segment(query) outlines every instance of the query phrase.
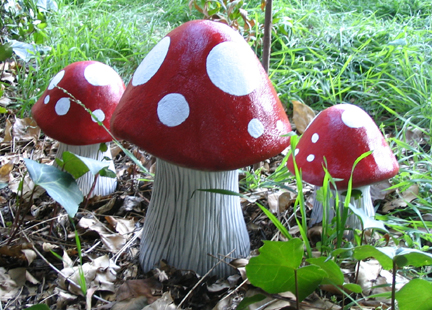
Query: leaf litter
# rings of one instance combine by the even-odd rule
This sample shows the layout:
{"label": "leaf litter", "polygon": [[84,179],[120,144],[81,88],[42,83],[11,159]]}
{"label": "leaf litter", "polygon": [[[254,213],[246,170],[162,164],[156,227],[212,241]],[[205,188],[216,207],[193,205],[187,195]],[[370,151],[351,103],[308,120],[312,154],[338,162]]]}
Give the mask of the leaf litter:
{"label": "leaf litter", "polygon": [[[140,270],[138,260],[141,227],[151,195],[152,175],[142,172],[118,147],[113,146],[119,184],[117,192],[107,197],[95,197],[90,200],[85,209],[81,208],[76,217],[81,250],[77,246],[73,227],[64,211],[39,187],[34,192],[34,184],[27,174],[23,159],[28,158],[47,164],[53,164],[57,143],[50,138],[41,136],[40,131],[30,118],[19,119],[10,111],[0,117],[3,134],[0,157],[0,183],[9,184],[0,191],[0,233],[0,299],[6,309],[23,309],[28,306],[42,302],[54,309],[173,309],[179,304],[186,309],[236,309],[244,299],[262,296],[261,300],[250,304],[247,309],[287,309],[295,304],[294,295],[285,293],[269,294],[251,285],[247,280],[244,268],[249,259],[239,259],[232,262],[239,273],[226,279],[198,275],[192,271],[177,270],[162,260],[159,267],[146,274]],[[293,214],[299,210],[294,210],[295,192],[270,186],[262,189],[259,185],[244,193],[251,199],[242,199],[242,205],[251,240],[252,256],[263,245],[262,240],[286,240],[267,217],[253,201],[260,201],[279,218],[293,235],[299,235],[298,227]],[[256,165],[256,182],[260,183],[276,170],[286,153]],[[340,308],[327,297],[314,293],[301,302],[301,309]],[[303,130],[316,114],[308,107],[298,102],[294,120],[299,131]],[[131,151],[147,170],[153,173],[155,158],[124,141],[123,146]],[[311,195],[313,187],[305,185],[303,191],[309,213],[312,207]],[[88,294],[85,298],[80,284],[85,279]],[[287,188],[296,189],[295,182],[289,181]],[[10,235],[15,225],[19,231],[14,235]],[[347,270],[354,270],[354,266],[347,266]],[[240,178],[246,178],[247,174],[241,174]],[[385,195],[376,199],[386,199]],[[83,262],[79,259],[80,250]]]}

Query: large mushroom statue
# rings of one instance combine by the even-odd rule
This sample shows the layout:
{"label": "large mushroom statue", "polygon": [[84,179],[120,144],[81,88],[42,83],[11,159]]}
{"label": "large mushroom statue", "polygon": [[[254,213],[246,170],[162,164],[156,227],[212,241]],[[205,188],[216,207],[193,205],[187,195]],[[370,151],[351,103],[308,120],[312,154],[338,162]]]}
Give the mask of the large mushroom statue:
{"label": "large mushroom statue", "polygon": [[[250,243],[238,196],[199,190],[216,189],[238,192],[238,169],[277,155],[289,145],[289,138],[282,136],[291,131],[289,121],[273,87],[259,61],[249,46],[239,34],[224,24],[210,21],[197,20],[185,23],[168,34],[149,52],[137,69],[112,117],[111,128],[115,135],[137,145],[158,158],[152,196],[144,224],[140,253],[140,260],[144,271],[149,271],[163,259],[177,268],[194,270],[200,274],[207,273],[218,261],[217,257],[231,253],[230,257],[246,257],[250,251]],[[211,273],[222,277],[231,274],[234,270],[222,262]]]}
{"label": "large mushroom statue", "polygon": [[[299,141],[294,152],[295,160],[304,181],[319,187],[323,185],[324,177],[326,168],[334,180],[339,194],[347,190],[349,181],[354,163],[364,152],[373,151],[370,155],[360,160],[354,170],[352,180],[352,188],[361,191],[361,198],[351,200],[355,207],[362,209],[367,216],[373,217],[375,212],[370,193],[370,185],[390,178],[396,175],[399,169],[397,160],[376,124],[364,110],[352,104],[339,104],[326,109],[319,113],[306,129]],[[322,221],[322,203],[314,203],[314,208],[311,217],[311,223]],[[347,225],[353,228],[359,228],[360,224],[355,215],[350,215]],[[288,168],[291,172],[295,173],[292,155],[290,156],[287,163]],[[329,221],[334,212],[328,209]]]}
{"label": "large mushroom statue", "polygon": [[[120,76],[108,65],[95,61],[81,61],[70,64],[55,75],[42,95],[32,108],[32,115],[38,125],[46,135],[60,142],[56,156],[61,159],[63,152],[69,151],[78,155],[102,161],[108,160],[110,169],[114,171],[114,165],[108,143],[112,140],[111,136],[97,121],[109,128],[111,116],[125,89],[125,86]],[[89,172],[76,180],[84,195],[93,196],[98,195],[103,196],[108,195],[115,191],[117,183],[116,178],[99,177],[92,192],[90,193],[95,177]],[[101,143],[107,143],[107,151],[101,150]],[[77,102],[81,102],[92,114]]]}

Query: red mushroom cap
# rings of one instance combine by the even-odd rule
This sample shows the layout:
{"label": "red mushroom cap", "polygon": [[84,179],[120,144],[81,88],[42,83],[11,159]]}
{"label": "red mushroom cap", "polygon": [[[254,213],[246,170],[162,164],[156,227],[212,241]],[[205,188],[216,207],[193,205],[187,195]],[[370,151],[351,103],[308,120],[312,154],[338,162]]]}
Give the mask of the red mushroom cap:
{"label": "red mushroom cap", "polygon": [[112,118],[111,129],[115,135],[133,143],[157,157],[177,165],[205,171],[217,171],[230,170],[246,166],[278,154],[289,145],[289,138],[280,136],[291,131],[289,121],[274,89],[259,61],[243,37],[226,25],[216,22],[199,20],[185,23],[171,32],[154,47],[138,67],[119,104]]}
{"label": "red mushroom cap", "polygon": [[70,96],[62,90],[55,86],[60,86],[81,102],[109,129],[111,116],[125,89],[125,86],[120,76],[109,66],[96,61],[82,61],[73,63],[67,66],[54,77],[43,94],[32,108],[32,114],[39,127],[43,130],[46,135],[63,143],[71,145],[86,145],[112,141],[111,137],[84,108],[72,100]]}
{"label": "red mushroom cap", "polygon": [[[303,134],[296,147],[295,154],[296,164],[302,172],[303,180],[314,185],[322,186],[324,177],[324,158],[326,159],[328,171],[333,178],[344,179],[335,183],[340,191],[347,188],[353,165],[356,159],[364,153],[373,150],[372,154],[364,158],[356,165],[353,176],[353,188],[369,185],[392,177],[397,174],[399,166],[395,157],[380,131],[373,120],[365,111],[358,107],[350,104],[339,104],[326,109],[317,115]],[[286,163],[289,170],[294,173],[292,155]]]}

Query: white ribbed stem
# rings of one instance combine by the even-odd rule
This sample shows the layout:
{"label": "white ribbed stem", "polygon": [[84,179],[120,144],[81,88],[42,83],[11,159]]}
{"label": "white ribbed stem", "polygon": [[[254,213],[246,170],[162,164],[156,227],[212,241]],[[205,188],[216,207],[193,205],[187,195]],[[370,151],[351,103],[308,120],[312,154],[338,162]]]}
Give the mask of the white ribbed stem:
{"label": "white ribbed stem", "polygon": [[[56,157],[61,158],[63,152],[68,151],[77,155],[101,161],[106,161],[108,160],[103,158],[109,158],[110,163],[109,168],[110,170],[115,171],[114,164],[109,146],[109,142],[106,142],[107,146],[107,151],[102,153],[99,149],[101,144],[96,144],[80,146],[76,145],[68,145],[63,143],[59,143],[58,151],[57,152]],[[95,196],[105,196],[110,194],[114,192],[117,186],[117,179],[115,178],[104,177],[98,176],[96,184],[94,189],[92,193],[88,198]],[[83,194],[85,196],[88,194],[93,184],[95,176],[90,172],[88,172],[81,177],[77,179],[77,183]]]}
{"label": "white ribbed stem", "polygon": [[[363,186],[356,189],[361,191],[362,197],[358,199],[351,198],[350,203],[357,208],[361,208],[369,217],[374,217],[375,213],[370,192],[370,186]],[[309,226],[322,222],[323,216],[323,207],[322,203],[315,199],[314,199],[313,207],[309,224]],[[361,225],[360,221],[356,215],[352,214],[348,217],[346,225],[350,227],[356,229],[361,229]],[[328,207],[327,211],[328,217],[328,222],[330,223],[334,216],[334,199],[330,199],[328,203]],[[345,191],[338,191],[339,196],[340,208],[341,212],[343,209],[344,198],[341,194]],[[321,187],[315,186],[314,191],[314,198],[316,197],[316,191]],[[332,190],[332,198],[336,195],[334,190]]]}
{"label": "white ribbed stem", "polygon": [[[218,260],[206,254],[210,253],[217,256],[227,254],[233,250],[231,257],[246,257],[250,251],[250,243],[238,196],[227,195],[200,191],[197,189],[223,189],[238,192],[238,174],[237,170],[220,172],[206,172],[179,167],[158,159],[151,200],[144,224],[140,253],[140,262],[146,272],[157,266],[161,259],[166,259],[169,264],[179,269],[193,270],[202,275],[212,268]],[[223,263],[218,265],[212,273],[220,277],[225,277],[233,273],[235,270]]]}

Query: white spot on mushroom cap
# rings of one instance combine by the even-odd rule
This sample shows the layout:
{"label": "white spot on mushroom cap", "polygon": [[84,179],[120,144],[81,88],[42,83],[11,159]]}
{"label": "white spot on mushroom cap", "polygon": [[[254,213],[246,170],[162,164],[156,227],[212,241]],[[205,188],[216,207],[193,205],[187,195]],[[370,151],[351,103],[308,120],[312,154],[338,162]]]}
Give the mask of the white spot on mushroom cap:
{"label": "white spot on mushroom cap", "polygon": [[97,122],[98,119],[101,122],[103,122],[105,119],[105,114],[101,109],[97,109],[93,111],[92,110],[92,114],[97,118],[96,120],[93,116],[91,118],[93,122]]}
{"label": "white spot on mushroom cap", "polygon": [[315,155],[311,154],[309,154],[306,159],[308,162],[312,162],[315,158]]}
{"label": "white spot on mushroom cap", "polygon": [[359,128],[364,126],[370,122],[370,118],[367,113],[362,110],[355,108],[348,108],[342,112],[341,118],[344,124],[349,127],[352,128]]}
{"label": "white spot on mushroom cap", "polygon": [[157,114],[161,122],[165,125],[169,127],[173,127],[181,124],[188,118],[190,110],[189,105],[186,99],[183,95],[176,93],[172,93],[163,97],[159,102],[157,108]]}
{"label": "white spot on mushroom cap", "polygon": [[314,133],[311,138],[312,143],[316,143],[319,139],[319,135],[316,133]]}
{"label": "white spot on mushroom cap", "polygon": [[60,116],[67,114],[70,108],[70,99],[66,97],[63,97],[58,100],[55,106],[55,112]]}
{"label": "white spot on mushroom cap", "polygon": [[93,63],[89,65],[84,69],[84,77],[91,85],[96,86],[106,86],[110,84],[119,79],[119,77],[115,70],[109,66],[102,63]]}
{"label": "white spot on mushroom cap", "polygon": [[215,46],[210,52],[207,58],[206,65],[207,74],[214,85],[223,91],[231,95],[242,96],[251,93],[259,84],[259,79],[260,77],[258,63],[254,54],[248,45],[229,41],[227,42],[223,42]]}
{"label": "white spot on mushroom cap", "polygon": [[294,155],[297,156],[300,150],[301,149],[296,148],[294,152]]}
{"label": "white spot on mushroom cap", "polygon": [[44,104],[48,104],[49,100],[50,100],[50,96],[48,94],[44,99]]}
{"label": "white spot on mushroom cap", "polygon": [[257,119],[255,118],[251,120],[248,125],[248,131],[251,136],[255,138],[259,138],[264,132],[264,128],[263,124]]}
{"label": "white spot on mushroom cap", "polygon": [[157,72],[161,66],[165,59],[170,45],[170,37],[165,37],[150,51],[138,67],[134,74],[131,82],[133,86],[136,86],[144,84],[150,80]]}
{"label": "white spot on mushroom cap", "polygon": [[57,73],[51,81],[49,85],[48,86],[48,90],[52,90],[62,79],[64,76],[65,72],[66,71],[62,70],[61,71]]}
{"label": "white spot on mushroom cap", "polygon": [[280,120],[279,119],[276,123],[276,128],[279,132],[283,133],[283,132],[285,128],[285,127],[282,121]]}

